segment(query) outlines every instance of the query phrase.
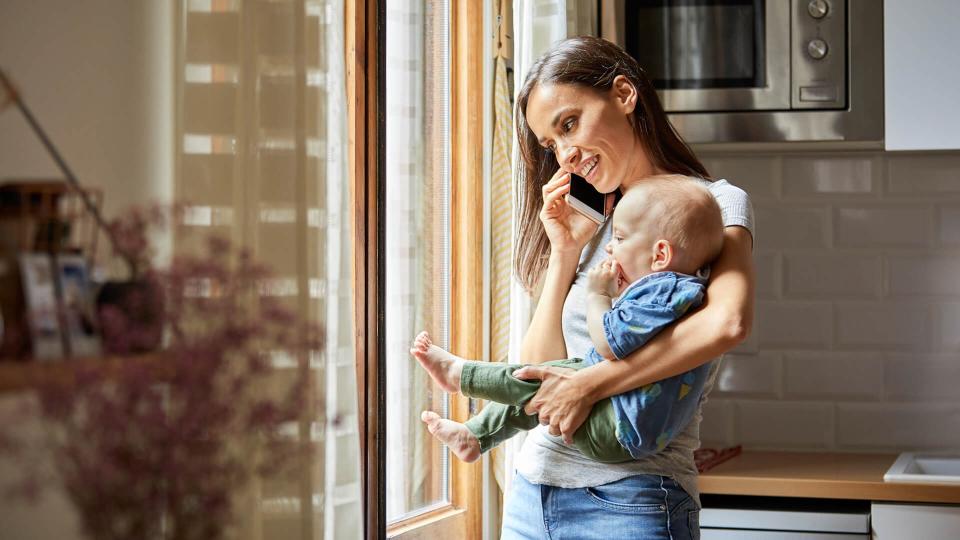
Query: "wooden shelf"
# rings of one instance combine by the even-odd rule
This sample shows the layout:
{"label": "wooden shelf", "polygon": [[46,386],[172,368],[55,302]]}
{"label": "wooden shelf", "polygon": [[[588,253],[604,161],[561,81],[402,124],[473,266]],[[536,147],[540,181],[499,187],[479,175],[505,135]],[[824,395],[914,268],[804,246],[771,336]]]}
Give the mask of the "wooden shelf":
{"label": "wooden shelf", "polygon": [[105,366],[108,374],[116,372],[131,363],[155,367],[161,376],[165,370],[164,356],[161,352],[124,357],[80,358],[46,361],[30,360],[26,361],[18,360],[6,360],[0,361],[0,394],[23,392],[29,391],[41,385],[61,381],[67,381],[76,375],[78,368],[88,367],[98,364]]}

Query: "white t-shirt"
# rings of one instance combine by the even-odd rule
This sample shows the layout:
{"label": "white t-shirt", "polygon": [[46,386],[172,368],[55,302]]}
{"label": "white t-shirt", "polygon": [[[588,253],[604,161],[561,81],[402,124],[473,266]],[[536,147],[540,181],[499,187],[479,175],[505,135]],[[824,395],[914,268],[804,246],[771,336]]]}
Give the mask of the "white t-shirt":
{"label": "white t-shirt", "polygon": [[[595,487],[638,474],[654,474],[673,478],[700,506],[697,484],[697,472],[692,453],[700,446],[699,427],[702,417],[702,406],[714,384],[720,362],[716,361],[711,367],[698,410],[684,431],[675,437],[664,450],[640,460],[614,464],[602,463],[585,458],[574,446],[564,444],[561,438],[551,436],[544,425],[529,431],[516,461],[518,473],[533,483],[566,488]],[[607,257],[603,247],[610,241],[612,220],[608,219],[583,251],[575,280],[565,301],[562,317],[562,327],[568,357],[584,357],[592,345],[586,324],[586,271]],[[721,209],[725,226],[742,226],[754,235],[752,207],[747,193],[723,180],[711,182],[700,179],[715,197]]]}

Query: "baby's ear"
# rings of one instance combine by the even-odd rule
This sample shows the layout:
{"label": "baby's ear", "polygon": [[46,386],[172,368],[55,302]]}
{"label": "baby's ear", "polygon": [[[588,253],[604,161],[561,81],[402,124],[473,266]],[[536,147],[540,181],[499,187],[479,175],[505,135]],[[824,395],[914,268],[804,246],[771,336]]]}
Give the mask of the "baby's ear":
{"label": "baby's ear", "polygon": [[654,243],[651,270],[655,272],[662,271],[670,267],[674,253],[672,245],[667,239],[659,239]]}

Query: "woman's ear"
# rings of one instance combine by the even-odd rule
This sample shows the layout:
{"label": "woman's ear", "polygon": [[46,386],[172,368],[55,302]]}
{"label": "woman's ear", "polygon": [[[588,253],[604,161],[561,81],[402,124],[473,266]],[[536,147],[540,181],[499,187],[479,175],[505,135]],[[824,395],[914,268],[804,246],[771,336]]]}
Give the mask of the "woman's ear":
{"label": "woman's ear", "polygon": [[638,96],[637,90],[631,82],[623,75],[617,75],[613,81],[611,91],[614,98],[624,114],[632,114],[636,107]]}
{"label": "woman's ear", "polygon": [[670,267],[674,253],[671,243],[667,240],[663,239],[658,239],[653,246],[653,257],[651,266],[651,270],[655,272],[663,271]]}

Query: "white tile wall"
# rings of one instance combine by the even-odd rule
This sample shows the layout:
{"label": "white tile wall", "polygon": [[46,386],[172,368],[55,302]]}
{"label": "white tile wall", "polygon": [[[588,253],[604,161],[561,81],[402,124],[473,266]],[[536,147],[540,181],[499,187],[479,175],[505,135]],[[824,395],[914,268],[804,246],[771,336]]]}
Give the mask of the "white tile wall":
{"label": "white tile wall", "polygon": [[852,205],[841,205],[836,208],[836,243],[840,246],[871,248],[886,246],[894,246],[921,247],[930,245],[932,240],[933,219],[932,206],[922,205],[895,206],[882,203],[878,206]]}
{"label": "white tile wall", "polygon": [[960,193],[960,184],[957,179],[960,175],[960,161],[955,153],[950,152],[934,153],[892,153],[887,157],[888,171],[888,185],[890,194],[904,197],[947,194],[954,195]]}
{"label": "white tile wall", "polygon": [[744,400],[735,402],[734,435],[738,443],[759,448],[822,448],[833,444],[834,406],[829,403],[758,400]]}
{"label": "white tile wall", "polygon": [[941,208],[938,225],[939,229],[939,239],[941,243],[952,245],[960,245],[960,207],[945,206]]}
{"label": "white tile wall", "polygon": [[753,448],[828,449],[859,451],[893,451],[911,449],[960,449],[960,152],[795,152],[701,155],[710,172],[750,192],[756,213],[756,317],[752,336],[726,358],[706,408],[701,429],[704,444],[743,444]]}
{"label": "white tile wall", "polygon": [[928,256],[910,255],[906,256],[890,256],[889,261],[889,291],[891,295],[904,295],[908,296],[929,295],[939,297],[960,295],[960,256],[946,257],[940,255]]}
{"label": "white tile wall", "polygon": [[[880,255],[837,251],[829,254],[810,254],[792,253],[783,255],[786,272],[784,280],[784,293],[787,298],[830,298],[845,297],[874,298],[880,296],[882,281],[882,264]],[[761,272],[759,264],[757,273]]]}
{"label": "white tile wall", "polygon": [[756,278],[755,283],[755,291],[756,297],[761,299],[778,298],[781,288],[782,275],[780,259],[781,255],[773,253],[755,253]]}
{"label": "white tile wall", "polygon": [[773,199],[779,197],[779,182],[773,181],[780,175],[781,161],[777,156],[766,156],[757,158],[739,157],[728,159],[704,159],[704,164],[710,171],[714,171],[714,178],[728,178],[733,183],[750,193],[753,200]]}
{"label": "white tile wall", "polygon": [[881,396],[884,382],[883,358],[872,353],[808,353],[789,353],[785,355],[785,396],[789,399],[820,400],[845,399],[876,399]]}
{"label": "white tile wall", "polygon": [[904,401],[956,401],[959,390],[957,384],[960,379],[960,364],[955,356],[945,355],[897,354],[885,356],[883,363],[884,397],[889,400]]}
{"label": "white tile wall", "polygon": [[733,422],[734,414],[732,401],[711,398],[706,401],[703,410],[703,419],[701,423],[700,435],[702,441],[711,441],[711,445],[722,446],[729,446],[735,444],[735,438],[733,432]]}
{"label": "white tile wall", "polygon": [[942,350],[956,352],[960,352],[960,304],[944,304],[939,307],[939,336],[937,342]]}
{"label": "white tile wall", "polygon": [[719,398],[731,395],[743,395],[768,398],[777,398],[781,392],[782,371],[780,358],[780,354],[729,354],[723,359],[714,390]]}
{"label": "white tile wall", "polygon": [[774,250],[791,248],[822,249],[828,248],[831,242],[829,237],[830,223],[830,214],[828,208],[823,206],[780,208],[769,208],[765,205],[755,205],[757,234],[756,245],[758,250]]}
{"label": "white tile wall", "polygon": [[901,449],[911,448],[940,449],[960,447],[960,406],[953,404],[911,404],[891,402],[870,404],[844,403],[836,404],[837,447],[855,449],[871,448],[882,449]]}
{"label": "white tile wall", "polygon": [[836,323],[837,339],[837,348],[870,350],[884,349],[927,351],[932,341],[932,327],[929,307],[922,304],[911,305],[901,302],[889,301],[887,302],[855,303],[838,303]]}
{"label": "white tile wall", "polygon": [[807,349],[830,349],[833,339],[833,305],[829,302],[802,302],[782,300],[757,301],[756,312],[755,329],[761,351],[796,348]]}
{"label": "white tile wall", "polygon": [[878,157],[871,155],[853,155],[832,157],[822,156],[817,159],[809,159],[805,157],[790,157],[783,160],[783,192],[785,197],[793,199],[804,197],[832,198],[839,195],[870,195],[878,192],[881,176],[882,161]]}

